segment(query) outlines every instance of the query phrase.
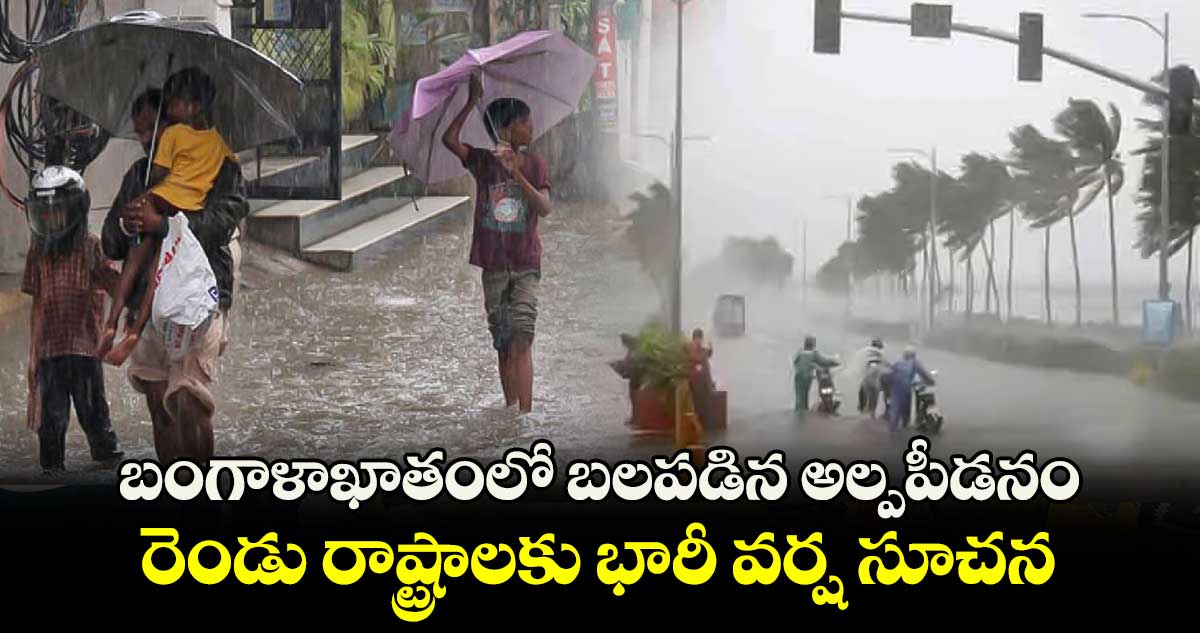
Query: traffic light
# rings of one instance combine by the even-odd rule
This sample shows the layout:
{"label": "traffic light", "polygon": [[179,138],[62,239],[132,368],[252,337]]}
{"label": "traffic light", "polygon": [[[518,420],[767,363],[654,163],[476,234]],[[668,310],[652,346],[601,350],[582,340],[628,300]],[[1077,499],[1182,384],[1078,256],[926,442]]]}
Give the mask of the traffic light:
{"label": "traffic light", "polygon": [[1186,66],[1171,68],[1169,75],[1169,116],[1168,133],[1173,136],[1185,136],[1191,134],[1196,84],[1197,79],[1191,68]]}
{"label": "traffic light", "polygon": [[1020,13],[1019,32],[1018,79],[1022,81],[1041,82],[1043,75],[1043,15],[1038,13]]}
{"label": "traffic light", "polygon": [[951,38],[952,15],[953,7],[948,5],[914,3],[911,7],[911,35],[915,37],[942,38]]}
{"label": "traffic light", "polygon": [[1196,213],[1197,159],[1200,155],[1200,138],[1190,135],[1173,135],[1169,141],[1169,176],[1170,198],[1169,212],[1171,226],[1193,226],[1196,222]]}
{"label": "traffic light", "polygon": [[1180,66],[1171,69],[1168,75],[1168,96],[1169,172],[1170,202],[1169,214],[1172,225],[1190,226],[1194,224],[1196,212],[1195,201],[1197,182],[1196,161],[1200,154],[1199,140],[1193,133],[1194,99],[1196,94],[1197,79],[1192,69],[1186,66]]}
{"label": "traffic light", "polygon": [[814,36],[814,52],[825,54],[840,54],[841,0],[815,0]]}

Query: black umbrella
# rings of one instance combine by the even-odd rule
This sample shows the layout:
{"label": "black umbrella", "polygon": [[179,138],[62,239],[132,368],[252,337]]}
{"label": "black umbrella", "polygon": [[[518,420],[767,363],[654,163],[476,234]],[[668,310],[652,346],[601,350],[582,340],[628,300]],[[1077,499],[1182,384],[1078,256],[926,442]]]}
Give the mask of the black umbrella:
{"label": "black umbrella", "polygon": [[152,12],[137,12],[114,17],[109,21],[59,36],[37,47],[35,53],[39,67],[39,92],[55,99],[87,117],[117,137],[136,139],[129,113],[133,100],[147,89],[161,88],[169,75],[186,68],[197,68],[208,74],[216,84],[216,97],[213,107],[214,124],[234,152],[296,135],[294,124],[303,110],[302,82],[278,64],[247,45],[221,35],[211,21],[164,18]]}

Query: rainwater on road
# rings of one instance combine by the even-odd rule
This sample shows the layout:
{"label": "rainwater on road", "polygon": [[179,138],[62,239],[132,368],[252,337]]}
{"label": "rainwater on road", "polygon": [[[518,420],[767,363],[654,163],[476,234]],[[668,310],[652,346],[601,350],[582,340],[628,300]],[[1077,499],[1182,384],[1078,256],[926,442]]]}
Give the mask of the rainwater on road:
{"label": "rainwater on road", "polygon": [[[643,321],[655,305],[635,262],[619,255],[625,244],[616,216],[606,208],[561,205],[543,226],[544,266],[535,354],[535,417],[519,420],[505,411],[485,318],[479,270],[467,265],[471,227],[464,221],[407,242],[392,255],[357,273],[314,272],[256,280],[238,290],[231,318],[232,333],[213,388],[219,404],[215,425],[216,454],[279,459],[313,458],[324,459],[391,458],[441,447],[451,460],[463,455],[486,456],[545,437],[558,444],[584,445],[627,434],[628,401],[624,384],[607,363],[625,356],[618,335]],[[0,399],[0,478],[11,480],[38,473],[36,435],[25,428],[28,315],[22,310],[0,323]],[[122,368],[106,367],[106,383],[114,426],[128,458],[154,459],[152,432],[143,397],[129,386]],[[91,466],[83,433],[72,418],[66,466],[86,480]]]}

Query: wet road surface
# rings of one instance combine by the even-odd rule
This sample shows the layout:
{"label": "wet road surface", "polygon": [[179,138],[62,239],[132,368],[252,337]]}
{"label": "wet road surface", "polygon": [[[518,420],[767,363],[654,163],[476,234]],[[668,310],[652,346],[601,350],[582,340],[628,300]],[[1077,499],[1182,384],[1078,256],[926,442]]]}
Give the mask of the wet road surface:
{"label": "wet road surface", "polygon": [[[535,417],[521,420],[501,411],[494,357],[484,319],[478,272],[466,264],[470,228],[462,223],[417,241],[368,271],[345,274],[318,272],[276,278],[241,291],[234,309],[232,340],[219,369],[216,450],[219,455],[322,459],[391,458],[440,446],[450,459],[469,455],[484,459],[544,437],[555,442],[560,464],[575,458],[665,455],[674,449],[671,438],[635,437],[624,423],[630,412],[624,385],[606,363],[624,355],[617,334],[634,330],[654,309],[653,288],[628,255],[614,218],[594,209],[566,208],[544,226],[545,263],[535,360]],[[1039,462],[1066,456],[1082,466],[1084,481],[1133,481],[1180,489],[1193,486],[1200,468],[1200,404],[1173,399],[1118,378],[1009,366],[924,350],[921,358],[939,373],[938,398],[947,417],[946,429],[932,444],[935,458],[991,450],[999,457],[1035,449]],[[817,334],[821,350],[849,359],[870,337],[845,331],[840,307],[804,312],[796,288],[747,290],[750,334],[743,339],[715,340],[714,374],[729,393],[729,430],[707,441],[734,446],[744,458],[784,448],[793,473],[809,458],[880,459],[896,474],[911,432],[890,433],[879,423],[850,413],[835,419],[812,415],[799,422],[792,414],[790,359],[808,331]],[[6,482],[37,475],[37,438],[24,428],[24,360],[27,354],[27,315],[18,313],[0,323],[0,353],[12,360],[0,368],[0,474]],[[153,458],[152,434],[141,397],[130,389],[120,369],[106,369],[115,427],[129,458]],[[706,277],[689,281],[685,325],[705,325],[716,294],[742,291]],[[112,472],[91,471],[81,430],[73,421],[68,440],[68,466],[83,481],[104,480]],[[839,384],[847,413],[855,406],[856,385]],[[904,341],[887,341],[889,358],[897,355]]]}
{"label": "wet road surface", "polygon": [[[389,456],[441,447],[450,455],[483,454],[540,438],[583,445],[624,432],[628,411],[623,384],[606,363],[624,356],[617,334],[640,323],[654,305],[628,281],[637,274],[637,264],[618,255],[623,246],[614,217],[564,205],[544,225],[544,267],[535,357],[535,419],[515,420],[503,411],[495,358],[485,321],[479,271],[467,264],[470,226],[462,222],[410,243],[394,256],[365,271],[345,274],[322,271],[274,278],[257,287],[241,289],[233,308],[231,341],[218,367],[216,453],[223,455],[253,455],[267,459],[311,457],[325,460]],[[38,474],[36,435],[24,428],[28,316],[22,311],[0,322],[0,355],[9,360],[0,369],[0,476],[9,480]],[[122,369],[106,367],[106,381],[115,429],[128,458],[154,458],[152,434],[143,398],[129,387]],[[90,479],[86,442],[74,420],[68,438],[67,467]]]}

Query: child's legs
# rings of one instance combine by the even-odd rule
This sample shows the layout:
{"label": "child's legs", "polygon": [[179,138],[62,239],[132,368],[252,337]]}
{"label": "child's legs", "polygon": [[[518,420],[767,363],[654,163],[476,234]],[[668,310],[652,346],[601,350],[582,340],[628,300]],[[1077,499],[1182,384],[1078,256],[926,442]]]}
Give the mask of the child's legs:
{"label": "child's legs", "polygon": [[38,361],[37,376],[41,400],[41,423],[38,429],[40,460],[43,469],[63,468],[65,463],[65,443],[70,413],[70,378],[63,370],[65,358],[57,357]]}
{"label": "child's legs", "polygon": [[513,336],[513,359],[516,382],[516,391],[522,411],[530,411],[532,402],[533,374],[532,349],[535,334],[538,311],[538,293],[540,282],[540,273],[536,271],[526,271],[514,274],[511,290],[510,308]]}
{"label": "child's legs", "polygon": [[71,380],[71,396],[80,425],[84,430],[94,459],[102,459],[113,456],[118,450],[117,438],[112,428],[110,413],[104,386],[104,377],[101,361],[94,357],[73,356],[66,359]]}
{"label": "child's legs", "polygon": [[485,310],[494,348],[498,357],[498,371],[507,406],[511,406],[517,402],[512,376],[511,327],[509,309],[509,276],[507,271],[491,271],[485,270],[482,274],[482,283],[484,294]]}

